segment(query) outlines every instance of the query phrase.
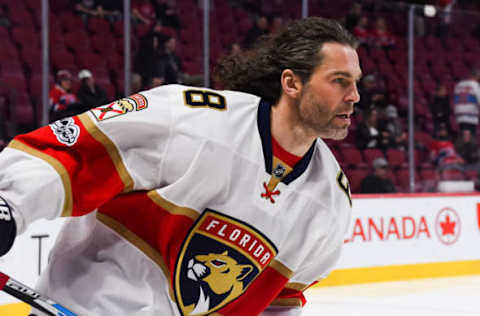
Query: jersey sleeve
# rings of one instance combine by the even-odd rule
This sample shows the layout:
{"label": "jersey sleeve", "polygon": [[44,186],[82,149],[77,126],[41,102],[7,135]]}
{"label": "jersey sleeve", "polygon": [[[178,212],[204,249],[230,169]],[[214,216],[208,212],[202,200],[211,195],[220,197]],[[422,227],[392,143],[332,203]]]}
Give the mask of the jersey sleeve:
{"label": "jersey sleeve", "polygon": [[[0,155],[0,195],[13,207],[19,233],[23,232],[27,225],[38,218],[52,219],[61,216],[79,216],[89,213],[119,194],[135,190],[147,190],[157,187],[160,181],[159,172],[169,137],[171,120],[168,106],[169,98],[167,89],[159,89],[153,93],[148,92],[131,96],[91,110],[78,116],[65,118],[26,134],[17,136]],[[160,101],[162,106],[155,106]]]}

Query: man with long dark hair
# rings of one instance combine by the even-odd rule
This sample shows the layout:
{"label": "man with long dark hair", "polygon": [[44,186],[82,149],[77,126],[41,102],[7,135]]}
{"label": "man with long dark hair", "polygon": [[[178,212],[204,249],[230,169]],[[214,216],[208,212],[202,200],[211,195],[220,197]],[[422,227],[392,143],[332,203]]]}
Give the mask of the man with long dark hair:
{"label": "man with long dark hair", "polygon": [[299,315],[305,302],[303,291],[329,274],[338,258],[351,212],[351,196],[348,181],[322,138],[343,139],[347,134],[354,105],[359,99],[356,83],[361,77],[355,39],[335,21],[319,18],[310,18],[294,22],[281,31],[262,41],[250,51],[225,58],[215,73],[218,83],[228,89],[223,91],[178,85],[161,86],[93,109],[78,116],[63,119],[29,134],[18,136],[0,155],[0,193],[3,210],[0,219],[0,254],[7,253],[17,232],[21,234],[34,219],[72,216],[64,226],[37,287],[39,291],[84,316],[105,315],[151,316],[156,315]]}

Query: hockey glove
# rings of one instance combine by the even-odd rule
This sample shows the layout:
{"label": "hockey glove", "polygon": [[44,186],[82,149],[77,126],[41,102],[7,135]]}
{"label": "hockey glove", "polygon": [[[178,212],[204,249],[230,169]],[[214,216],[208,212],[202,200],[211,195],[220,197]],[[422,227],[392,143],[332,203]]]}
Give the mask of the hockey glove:
{"label": "hockey glove", "polygon": [[12,210],[8,204],[4,199],[0,197],[0,256],[5,255],[11,248],[13,244],[14,240],[16,236],[16,224],[14,219],[12,215]]}

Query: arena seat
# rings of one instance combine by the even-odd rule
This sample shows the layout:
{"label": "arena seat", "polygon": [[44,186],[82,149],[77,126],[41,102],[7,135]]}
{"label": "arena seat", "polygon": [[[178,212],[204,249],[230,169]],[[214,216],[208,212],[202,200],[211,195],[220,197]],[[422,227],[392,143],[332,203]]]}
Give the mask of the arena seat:
{"label": "arena seat", "polygon": [[383,153],[380,149],[372,148],[366,148],[368,149],[364,149],[362,153],[365,161],[370,167],[372,165],[373,161],[377,158],[382,157],[380,158],[385,158],[384,154]]}
{"label": "arena seat", "polygon": [[403,166],[407,163],[406,155],[405,151],[397,149],[388,149],[386,153],[386,157],[388,162],[391,167],[396,168]]}
{"label": "arena seat", "polygon": [[362,181],[369,173],[368,169],[364,168],[360,168],[362,169],[348,169],[344,170],[346,174],[349,181],[351,193],[359,193],[360,191],[361,183]]}
{"label": "arena seat", "polygon": [[357,148],[353,147],[340,147],[340,151],[342,158],[342,162],[349,166],[349,168],[355,168],[359,166],[366,166],[361,153]]}

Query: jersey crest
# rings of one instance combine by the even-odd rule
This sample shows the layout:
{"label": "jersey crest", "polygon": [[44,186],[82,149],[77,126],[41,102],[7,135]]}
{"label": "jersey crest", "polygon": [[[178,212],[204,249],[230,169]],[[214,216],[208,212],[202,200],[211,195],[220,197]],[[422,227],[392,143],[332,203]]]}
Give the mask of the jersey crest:
{"label": "jersey crest", "polygon": [[143,95],[139,94],[135,94],[128,97],[117,100],[106,105],[94,108],[90,110],[97,120],[97,121],[101,121],[122,115],[126,114],[130,112],[143,110],[148,107],[148,101]]}
{"label": "jersey crest", "polygon": [[272,242],[250,225],[207,208],[193,227],[185,240],[177,260],[174,279],[175,296],[181,315],[207,315],[223,307],[240,296],[276,255],[278,251]]}

